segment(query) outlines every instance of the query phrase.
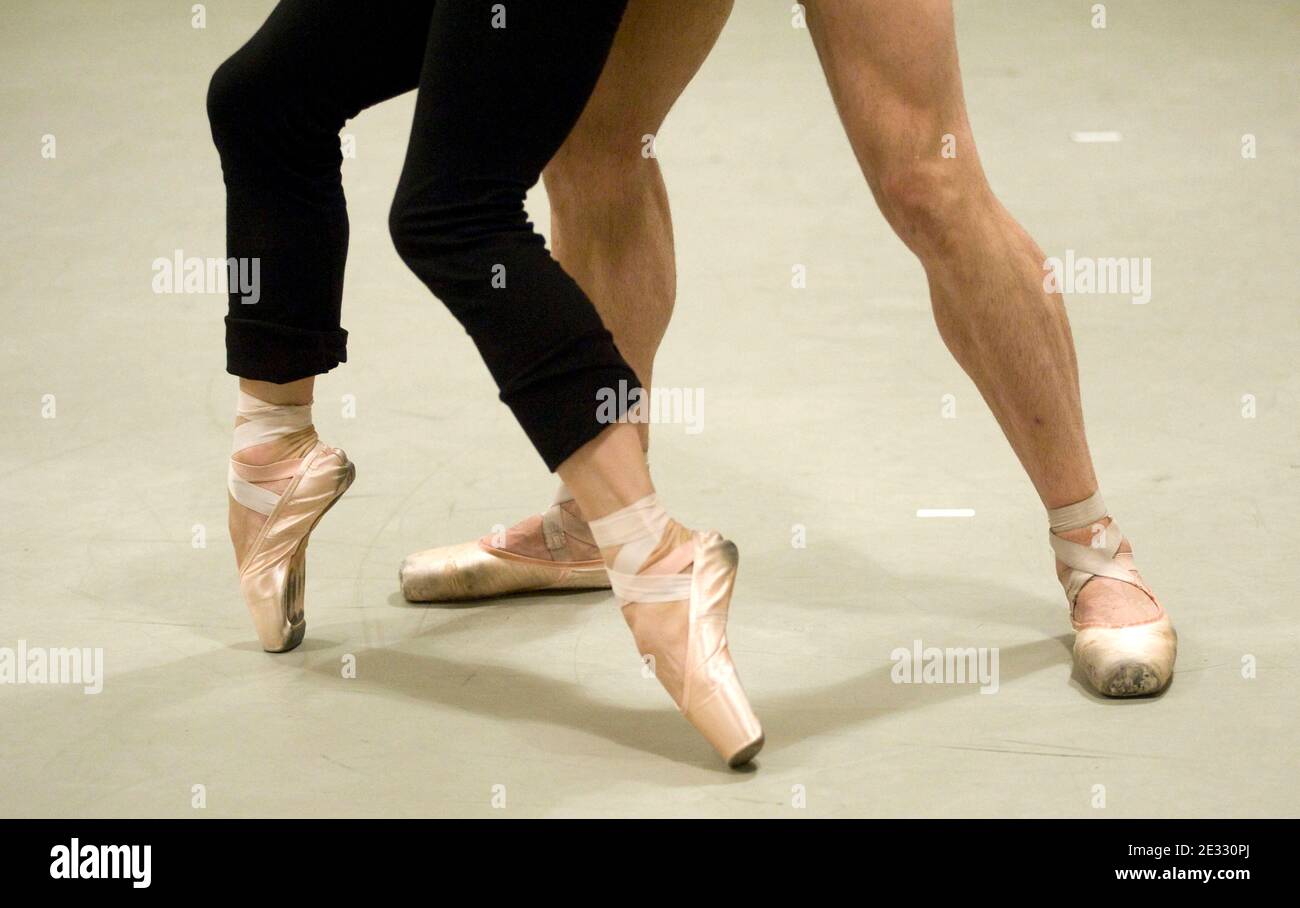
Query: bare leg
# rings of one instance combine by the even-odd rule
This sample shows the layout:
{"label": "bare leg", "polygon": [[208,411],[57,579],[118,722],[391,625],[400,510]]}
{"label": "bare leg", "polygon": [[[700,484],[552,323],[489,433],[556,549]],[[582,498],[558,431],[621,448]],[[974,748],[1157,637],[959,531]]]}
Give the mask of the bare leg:
{"label": "bare leg", "polygon": [[631,423],[613,426],[582,447],[558,467],[557,471],[586,513],[602,516],[631,504],[654,492],[635,428]]}
{"label": "bare leg", "polygon": [[[816,0],[809,8],[808,24],[835,102],[859,164],[886,219],[921,262],[928,278],[935,319],[944,343],[986,400],[1047,509],[1087,500],[1098,487],[1085,436],[1073,342],[1062,298],[1043,290],[1043,252],[993,195],[981,167],[964,104],[950,0]],[[1097,576],[1080,591],[1073,613],[1076,622],[1150,617],[1154,604],[1141,590],[1123,581]],[[1086,545],[1093,531],[1086,526],[1059,535]],[[945,136],[951,136],[956,156],[944,156]]]}
{"label": "bare leg", "polygon": [[[671,317],[675,299],[676,279],[672,228],[667,193],[657,159],[646,154],[674,103],[706,59],[730,13],[734,0],[631,0],[596,90],[575,128],[543,174],[552,210],[552,242],[556,258],[592,299],[621,352],[647,389],[652,385],[653,360]],[[637,424],[645,449],[649,443],[648,423]]]}

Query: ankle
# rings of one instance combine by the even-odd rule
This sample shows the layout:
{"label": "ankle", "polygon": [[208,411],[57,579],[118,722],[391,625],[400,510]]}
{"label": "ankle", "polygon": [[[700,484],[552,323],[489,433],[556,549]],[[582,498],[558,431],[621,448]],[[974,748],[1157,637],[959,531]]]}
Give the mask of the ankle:
{"label": "ankle", "polygon": [[234,452],[231,456],[232,460],[249,465],[260,466],[305,456],[317,444],[318,436],[313,424],[284,436]]}
{"label": "ankle", "polygon": [[[693,534],[690,529],[670,518],[657,544],[647,555],[635,572],[636,574],[655,573],[654,567],[691,538]],[[621,546],[599,549],[607,567],[612,567]],[[688,565],[675,572],[689,572]]]}
{"label": "ankle", "polygon": [[1104,529],[1112,523],[1112,518],[1108,515],[1086,525],[1068,530],[1053,531],[1055,535],[1063,539],[1082,545],[1095,545],[1098,539],[1104,540]]}
{"label": "ankle", "polygon": [[285,383],[277,383],[241,378],[239,382],[239,391],[264,404],[278,406],[310,406],[313,402],[315,375]]}
{"label": "ankle", "polygon": [[603,517],[590,521],[588,525],[613,580],[617,575],[628,576],[654,572],[653,567],[690,538],[690,531],[671,519],[660,504],[654,493]]}

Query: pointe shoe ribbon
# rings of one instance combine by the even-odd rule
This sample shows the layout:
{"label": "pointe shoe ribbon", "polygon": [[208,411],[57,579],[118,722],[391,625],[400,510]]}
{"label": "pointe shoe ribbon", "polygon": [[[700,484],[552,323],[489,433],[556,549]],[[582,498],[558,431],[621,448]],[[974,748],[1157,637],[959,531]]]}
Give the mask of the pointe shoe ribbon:
{"label": "pointe shoe ribbon", "polygon": [[[1071,621],[1076,633],[1073,656],[1095,689],[1105,695],[1118,697],[1151,695],[1163,689],[1171,679],[1178,641],[1171,621],[1152,590],[1119,558],[1132,559],[1132,554],[1119,552],[1126,540],[1113,517],[1104,527],[1099,523],[1109,515],[1099,492],[1081,502],[1049,511],[1049,541],[1058,560],[1067,568],[1061,579],[1071,611]],[[1140,621],[1118,625],[1076,621],[1075,608],[1080,591],[1095,577],[1107,577],[1139,588],[1154,605],[1154,615]],[[1081,545],[1056,534],[1094,524],[1092,545]]]}

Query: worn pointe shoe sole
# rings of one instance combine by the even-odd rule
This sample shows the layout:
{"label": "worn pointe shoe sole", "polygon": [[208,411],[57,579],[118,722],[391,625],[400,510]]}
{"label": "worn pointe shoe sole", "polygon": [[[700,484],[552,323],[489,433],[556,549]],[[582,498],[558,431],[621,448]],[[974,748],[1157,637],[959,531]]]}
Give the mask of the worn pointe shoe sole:
{"label": "worn pointe shoe sole", "polygon": [[398,571],[403,596],[409,602],[441,602],[481,600],[510,594],[550,590],[576,590],[609,589],[609,580],[603,563],[599,560],[579,562],[555,562],[519,555],[477,541],[425,550],[407,555]]}
{"label": "worn pointe shoe sole", "polygon": [[1107,697],[1120,698],[1151,696],[1161,693],[1171,681],[1177,650],[1177,634],[1164,610],[1157,620],[1143,624],[1115,628],[1087,626],[1077,630],[1074,646],[1074,659],[1096,691]]}
{"label": "worn pointe shoe sole", "polygon": [[[300,645],[306,634],[304,595],[306,576],[306,552],[311,532],[348,489],[355,479],[355,466],[342,452],[335,449],[333,453],[342,461],[335,465],[324,464],[315,470],[311,464],[285,493],[283,500],[287,502],[284,513],[274,511],[259,539],[259,544],[272,543],[279,527],[308,519],[306,528],[287,560],[266,565],[262,569],[241,573],[241,584],[248,609],[263,649],[271,654],[288,652]],[[312,498],[324,504],[313,507],[292,496],[307,486],[313,487]]]}

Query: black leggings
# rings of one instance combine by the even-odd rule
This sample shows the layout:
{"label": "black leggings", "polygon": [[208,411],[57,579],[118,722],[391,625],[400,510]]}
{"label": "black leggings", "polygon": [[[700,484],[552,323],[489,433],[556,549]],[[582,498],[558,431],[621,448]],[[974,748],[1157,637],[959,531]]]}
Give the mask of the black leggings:
{"label": "black leggings", "polygon": [[260,298],[249,306],[232,285],[226,328],[228,372],[245,378],[282,383],[322,373],[346,360],[346,333],[339,323],[349,226],[341,180],[340,128],[362,109],[418,87],[414,124],[388,225],[400,256],[465,327],[526,434],[551,470],[607,426],[596,417],[599,390],[639,384],[588,298],[550,255],[524,210],[525,195],[570,131],[595,87],[627,0],[488,2],[457,0],[376,4],[358,0],[282,0],[255,35],[216,70],[206,103],[227,189],[227,256],[259,259]]}

